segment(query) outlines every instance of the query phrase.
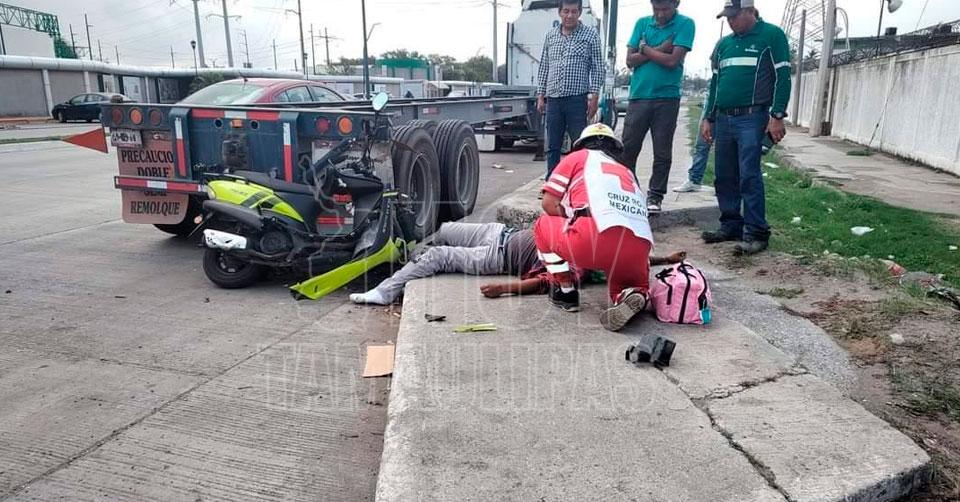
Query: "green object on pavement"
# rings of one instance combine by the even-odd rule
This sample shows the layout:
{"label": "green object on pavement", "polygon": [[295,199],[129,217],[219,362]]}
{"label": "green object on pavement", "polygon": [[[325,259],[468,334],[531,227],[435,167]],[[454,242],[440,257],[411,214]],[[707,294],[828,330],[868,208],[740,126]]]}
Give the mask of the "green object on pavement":
{"label": "green object on pavement", "polygon": [[461,325],[454,329],[454,333],[466,333],[477,332],[496,331],[497,327],[491,323],[482,323],[480,324]]}
{"label": "green object on pavement", "polygon": [[342,287],[380,264],[397,262],[403,256],[406,245],[402,239],[397,239],[388,242],[377,252],[350,262],[337,268],[294,285],[290,287],[292,294],[299,299],[306,298],[316,300]]}

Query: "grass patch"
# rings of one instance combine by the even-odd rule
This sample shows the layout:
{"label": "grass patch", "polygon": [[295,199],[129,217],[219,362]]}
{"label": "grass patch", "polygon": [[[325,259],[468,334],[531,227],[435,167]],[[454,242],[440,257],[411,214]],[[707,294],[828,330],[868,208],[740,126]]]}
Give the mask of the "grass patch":
{"label": "grass patch", "polygon": [[805,292],[804,288],[787,288],[777,287],[767,291],[758,291],[759,294],[761,294],[779,298],[793,299]]}
{"label": "grass patch", "polygon": [[891,379],[898,389],[905,393],[910,407],[914,412],[932,416],[941,413],[955,421],[960,421],[960,391],[948,382],[935,375],[935,371],[928,374],[910,374],[902,370],[892,370]]}
{"label": "grass patch", "polygon": [[[765,176],[767,217],[774,233],[771,242],[772,249],[792,254],[821,256],[826,251],[847,258],[860,257],[862,263],[875,262],[874,258],[886,258],[891,255],[895,261],[910,270],[944,274],[946,281],[954,285],[960,285],[960,252],[950,250],[950,246],[960,245],[960,229],[944,218],[933,214],[893,206],[869,197],[847,193],[832,187],[816,184],[810,175],[785,167],[775,148],[762,162],[772,162],[782,167],[774,169],[764,167]],[[875,230],[860,237],[851,234],[851,227],[866,226]],[[704,183],[714,183],[714,160],[712,154]],[[689,122],[689,131],[693,140],[698,133],[699,127],[695,118]],[[702,109],[695,104],[689,106],[688,117],[699,117]],[[796,216],[801,218],[799,225],[791,223]],[[870,275],[880,275],[874,270]]]}
{"label": "grass patch", "polygon": [[65,136],[45,136],[47,137],[24,138],[14,138],[0,139],[0,145],[27,143],[50,141],[57,141],[62,140]]}

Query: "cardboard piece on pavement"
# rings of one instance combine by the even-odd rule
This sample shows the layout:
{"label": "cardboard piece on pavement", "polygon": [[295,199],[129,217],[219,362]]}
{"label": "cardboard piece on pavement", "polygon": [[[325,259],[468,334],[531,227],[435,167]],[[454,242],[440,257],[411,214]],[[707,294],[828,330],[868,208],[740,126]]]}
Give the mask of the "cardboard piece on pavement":
{"label": "cardboard piece on pavement", "polygon": [[362,376],[365,378],[387,376],[392,374],[394,366],[395,345],[368,345],[366,362]]}

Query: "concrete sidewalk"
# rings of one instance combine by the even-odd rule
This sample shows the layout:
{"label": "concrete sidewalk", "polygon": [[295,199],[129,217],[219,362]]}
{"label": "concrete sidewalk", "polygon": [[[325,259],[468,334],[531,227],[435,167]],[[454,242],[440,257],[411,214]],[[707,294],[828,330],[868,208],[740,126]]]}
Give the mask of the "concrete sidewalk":
{"label": "concrete sidewalk", "polygon": [[[911,492],[930,478],[930,457],[912,441],[842,394],[855,375],[842,350],[816,326],[781,311],[773,300],[743,288],[719,270],[705,269],[712,282],[716,304],[714,324],[706,327],[666,325],[646,316],[621,333],[605,332],[598,323],[599,311],[607,305],[604,286],[583,291],[583,312],[570,314],[551,308],[543,297],[482,298],[478,287],[491,278],[441,276],[408,284],[397,345],[395,370],[377,492],[377,500],[601,500],[714,501],[893,501]],[[642,334],[662,334],[679,342],[672,366],[663,371],[624,362],[624,350]],[[654,226],[716,221],[713,194],[704,192],[668,198],[667,211],[653,219]],[[529,223],[536,215],[536,180],[502,201],[498,214],[516,224]],[[455,334],[457,324],[495,322],[497,332]],[[426,322],[425,314],[446,315],[446,322]],[[686,177],[682,168],[675,172],[670,186]]]}
{"label": "concrete sidewalk", "polygon": [[[571,315],[549,307],[542,296],[485,300],[478,291],[485,278],[442,276],[409,284],[398,339],[395,371],[377,494],[378,500],[530,500],[795,501],[894,501],[924,483],[929,475],[929,457],[910,440],[798,364],[798,356],[782,352],[737,320],[739,314],[719,304],[714,325],[704,327],[665,325],[648,316],[621,333],[603,331],[597,320],[605,301],[605,287],[584,290],[583,312]],[[679,342],[672,366],[662,372],[650,367],[636,367],[624,361],[624,350],[642,334],[663,334]],[[455,325],[494,321],[499,331],[473,334],[454,334]],[[424,314],[447,315],[445,323],[427,323]],[[720,295],[730,294],[724,280],[713,282]]]}
{"label": "concrete sidewalk", "polygon": [[848,192],[874,197],[895,206],[960,217],[960,178],[882,153],[876,152],[869,156],[859,156],[847,155],[852,151],[864,151],[864,146],[829,137],[811,138],[805,129],[791,127],[781,146],[780,155],[791,167],[815,172],[815,176],[831,183]]}

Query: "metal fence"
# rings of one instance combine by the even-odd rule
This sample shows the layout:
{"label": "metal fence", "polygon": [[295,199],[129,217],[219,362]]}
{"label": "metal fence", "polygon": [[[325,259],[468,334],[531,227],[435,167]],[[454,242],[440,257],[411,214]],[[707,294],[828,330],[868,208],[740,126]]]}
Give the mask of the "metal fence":
{"label": "metal fence", "polygon": [[[960,19],[952,22],[940,24],[902,35],[858,38],[849,40],[850,48],[846,50],[844,39],[836,39],[835,44],[835,50],[831,60],[831,66],[840,66],[891,55],[913,52],[953,45],[960,44]],[[818,68],[820,63],[820,57],[806,57],[802,63],[802,72],[812,71]]]}

